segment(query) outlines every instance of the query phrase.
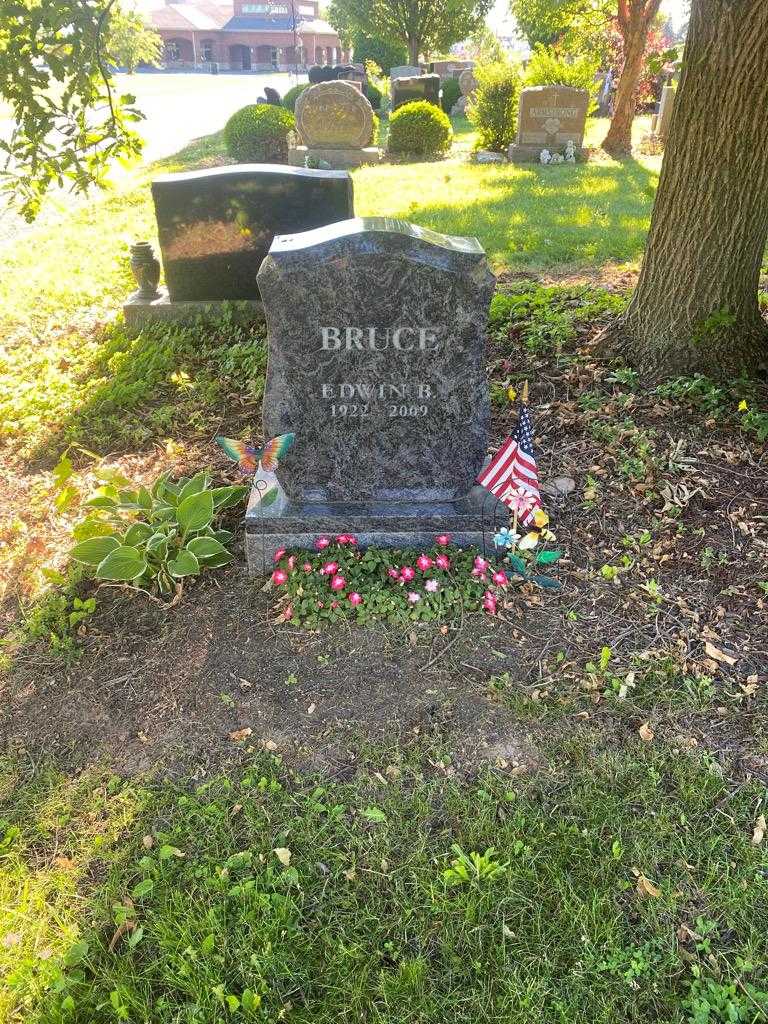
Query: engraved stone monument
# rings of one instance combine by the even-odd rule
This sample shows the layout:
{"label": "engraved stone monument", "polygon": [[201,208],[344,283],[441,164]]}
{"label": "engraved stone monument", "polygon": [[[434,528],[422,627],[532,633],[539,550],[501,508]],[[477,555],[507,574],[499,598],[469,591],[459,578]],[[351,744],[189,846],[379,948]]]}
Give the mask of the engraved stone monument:
{"label": "engraved stone monument", "polygon": [[485,338],[488,309],[495,281],[477,239],[446,236],[402,221],[369,217],[275,239],[258,275],[268,327],[269,356],[263,419],[265,437],[294,432],[296,441],[276,472],[286,499],[264,509],[255,490],[246,517],[246,544],[251,571],[260,571],[265,557],[281,546],[310,546],[319,533],[354,533],[361,544],[404,546],[430,543],[435,533],[450,532],[457,543],[482,544],[487,532],[508,519],[508,511],[474,483],[488,450],[489,395],[485,369]]}
{"label": "engraved stone monument", "polygon": [[267,164],[247,164],[155,177],[152,190],[167,291],[150,300],[133,297],[123,306],[127,324],[135,329],[148,320],[192,318],[209,305],[228,300],[256,303],[260,299],[255,277],[275,235],[315,227],[354,216],[352,179],[346,172],[312,170]]}
{"label": "engraved stone monument", "polygon": [[293,164],[304,164],[307,157],[326,161],[334,168],[356,167],[362,164],[380,162],[381,154],[377,147],[371,145],[373,134],[373,110],[368,100],[351,82],[339,80],[319,83],[303,91],[297,99],[295,109],[296,125],[302,144],[289,151],[289,161]]}
{"label": "engraved stone monument", "polygon": [[409,102],[425,100],[439,106],[440,96],[440,77],[434,74],[407,77],[403,76],[393,79],[391,83],[392,101],[392,111]]}
{"label": "engraved stone monument", "polygon": [[470,97],[477,87],[477,80],[472,68],[467,68],[460,73],[458,79],[461,95],[452,109],[452,115],[465,114],[468,101]]}
{"label": "engraved stone monument", "polygon": [[577,153],[582,148],[589,97],[588,91],[564,86],[539,86],[522,89],[520,96],[517,133],[517,141],[509,146],[509,159],[514,162],[538,162],[542,148],[553,152],[563,150],[568,142],[572,140]]}

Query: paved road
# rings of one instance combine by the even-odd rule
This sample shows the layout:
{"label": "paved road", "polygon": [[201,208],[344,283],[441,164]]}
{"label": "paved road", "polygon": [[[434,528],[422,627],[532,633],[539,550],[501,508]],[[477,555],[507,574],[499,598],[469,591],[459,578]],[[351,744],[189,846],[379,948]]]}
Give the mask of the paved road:
{"label": "paved road", "polygon": [[[116,76],[116,92],[135,94],[138,107],[146,117],[137,128],[145,141],[142,163],[146,164],[173,154],[195,139],[221,129],[231,114],[248,103],[255,103],[266,85],[273,87],[282,95],[298,81],[305,81],[307,76],[293,76],[285,73],[265,74],[195,74],[140,73],[132,76],[120,75]],[[59,191],[51,194],[44,204],[38,221],[55,220],[75,204],[88,200]],[[0,211],[0,247],[23,234],[30,227],[19,217],[8,209]],[[7,111],[0,110],[0,136],[9,136],[12,127],[7,118]],[[118,183],[132,173],[116,166],[113,179]],[[94,191],[92,195],[97,201],[101,193]]]}

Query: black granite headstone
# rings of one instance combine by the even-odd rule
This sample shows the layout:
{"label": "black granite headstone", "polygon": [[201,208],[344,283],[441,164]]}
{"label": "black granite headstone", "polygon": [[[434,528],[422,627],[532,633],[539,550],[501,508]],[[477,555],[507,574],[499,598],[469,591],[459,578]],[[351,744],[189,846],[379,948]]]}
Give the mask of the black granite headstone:
{"label": "black granite headstone", "polygon": [[478,543],[494,516],[496,501],[473,487],[487,452],[489,403],[485,364],[485,337],[488,309],[495,281],[477,239],[450,237],[398,220],[366,217],[275,239],[258,275],[269,335],[269,360],[264,402],[264,434],[268,437],[293,431],[297,439],[277,472],[288,502],[271,512],[252,503],[247,518],[249,558],[254,571],[265,546],[272,550],[282,544],[308,544],[325,529],[357,533],[361,543],[398,544],[427,543],[435,531],[455,531],[457,542]]}
{"label": "black granite headstone", "polygon": [[264,164],[243,164],[230,167],[161,176],[151,182],[164,272],[171,301],[259,299],[256,274],[276,234],[310,229],[353,217],[353,182],[348,173]]}
{"label": "black granite headstone", "polygon": [[392,109],[394,110],[408,102],[425,100],[439,107],[440,95],[440,75],[427,74],[418,76],[396,78],[392,80]]}

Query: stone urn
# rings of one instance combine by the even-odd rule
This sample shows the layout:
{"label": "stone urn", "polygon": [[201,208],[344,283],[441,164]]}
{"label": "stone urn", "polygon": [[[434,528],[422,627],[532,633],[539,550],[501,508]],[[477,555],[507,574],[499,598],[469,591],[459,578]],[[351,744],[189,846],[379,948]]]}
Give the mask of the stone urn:
{"label": "stone urn", "polygon": [[160,264],[155,255],[151,244],[144,241],[134,243],[130,247],[130,264],[138,289],[134,294],[135,298],[147,300],[152,300],[158,298],[160,294],[157,288],[160,275]]}

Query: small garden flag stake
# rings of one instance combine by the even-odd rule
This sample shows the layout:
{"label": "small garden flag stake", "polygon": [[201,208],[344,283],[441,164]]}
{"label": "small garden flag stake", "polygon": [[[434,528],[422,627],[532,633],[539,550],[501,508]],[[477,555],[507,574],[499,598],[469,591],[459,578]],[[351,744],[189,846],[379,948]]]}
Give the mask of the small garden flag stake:
{"label": "small garden flag stake", "polygon": [[536,510],[542,507],[535,459],[533,455],[533,433],[527,405],[527,382],[523,389],[521,408],[516,428],[501,446],[491,461],[478,476],[477,481],[516,513],[518,522],[526,527],[533,521]]}

